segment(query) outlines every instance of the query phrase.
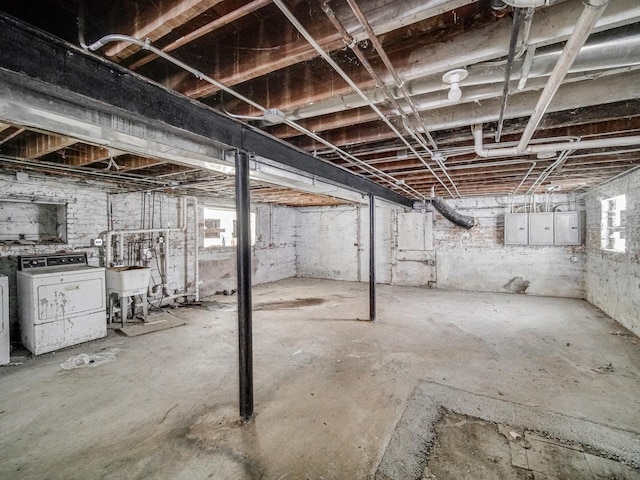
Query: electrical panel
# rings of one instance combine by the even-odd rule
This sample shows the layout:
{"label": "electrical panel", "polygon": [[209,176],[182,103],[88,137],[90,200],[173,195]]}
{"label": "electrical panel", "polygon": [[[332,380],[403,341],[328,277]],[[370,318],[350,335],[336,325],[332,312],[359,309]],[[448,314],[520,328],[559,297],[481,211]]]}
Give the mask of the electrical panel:
{"label": "electrical panel", "polygon": [[529,245],[554,245],[554,215],[551,211],[547,213],[529,213]]}
{"label": "electrical panel", "polygon": [[583,240],[582,235],[582,220],[581,213],[577,211],[564,212],[524,213],[506,213],[504,219],[504,245],[581,245]]}
{"label": "electrical panel", "polygon": [[504,243],[507,245],[511,245],[528,244],[528,213],[511,213],[509,214],[505,214],[504,223]]}
{"label": "electrical panel", "polygon": [[554,245],[579,245],[582,243],[581,232],[581,217],[579,212],[573,211],[569,212],[556,212],[554,215]]}

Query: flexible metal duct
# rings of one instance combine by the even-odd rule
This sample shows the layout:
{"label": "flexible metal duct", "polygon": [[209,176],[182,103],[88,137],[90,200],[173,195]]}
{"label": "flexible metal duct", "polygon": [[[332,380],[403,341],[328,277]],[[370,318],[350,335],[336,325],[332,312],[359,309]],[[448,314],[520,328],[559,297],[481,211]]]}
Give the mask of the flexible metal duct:
{"label": "flexible metal duct", "polygon": [[474,218],[470,216],[463,215],[457,212],[452,208],[441,198],[434,198],[436,197],[428,199],[436,210],[445,218],[453,223],[466,229],[470,229],[474,226],[475,222]]}

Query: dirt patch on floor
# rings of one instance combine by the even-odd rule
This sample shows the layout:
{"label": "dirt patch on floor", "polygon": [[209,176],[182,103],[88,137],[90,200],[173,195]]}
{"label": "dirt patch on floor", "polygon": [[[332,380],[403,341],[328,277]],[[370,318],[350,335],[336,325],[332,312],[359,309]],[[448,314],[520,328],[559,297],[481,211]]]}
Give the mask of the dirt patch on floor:
{"label": "dirt patch on floor", "polygon": [[539,479],[551,480],[560,479],[585,480],[640,480],[640,472],[625,464],[590,453],[578,444],[553,440],[534,433],[496,424],[468,416],[446,412],[435,426],[436,439],[430,452],[422,480],[441,480],[474,478],[510,480]]}
{"label": "dirt patch on floor", "polygon": [[320,298],[297,298],[293,300],[284,300],[272,302],[261,303],[254,305],[254,310],[280,310],[293,309],[305,307],[316,306],[323,304],[327,300]]}

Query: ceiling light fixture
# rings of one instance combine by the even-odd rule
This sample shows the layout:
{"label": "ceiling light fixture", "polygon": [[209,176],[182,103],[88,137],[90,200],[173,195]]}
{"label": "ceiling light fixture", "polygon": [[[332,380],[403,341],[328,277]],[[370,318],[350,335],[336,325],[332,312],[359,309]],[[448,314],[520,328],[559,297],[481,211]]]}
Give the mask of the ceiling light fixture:
{"label": "ceiling light fixture", "polygon": [[465,69],[455,69],[443,74],[442,81],[450,85],[450,89],[448,95],[449,100],[454,102],[458,102],[462,96],[462,92],[458,84],[468,76],[468,71]]}

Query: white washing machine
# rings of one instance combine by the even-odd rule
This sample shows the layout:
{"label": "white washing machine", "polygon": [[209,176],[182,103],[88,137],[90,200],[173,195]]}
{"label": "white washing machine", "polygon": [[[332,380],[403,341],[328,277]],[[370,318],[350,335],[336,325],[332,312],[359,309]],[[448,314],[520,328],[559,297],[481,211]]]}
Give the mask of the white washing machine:
{"label": "white washing machine", "polygon": [[105,268],[88,266],[86,253],[75,253],[38,256],[20,256],[17,277],[17,288],[18,306],[22,343],[28,350],[37,355],[107,336],[106,315]]}
{"label": "white washing machine", "polygon": [[0,365],[8,364],[10,361],[10,350],[9,317],[8,300],[9,296],[8,287],[8,277],[4,275],[0,275]]}

